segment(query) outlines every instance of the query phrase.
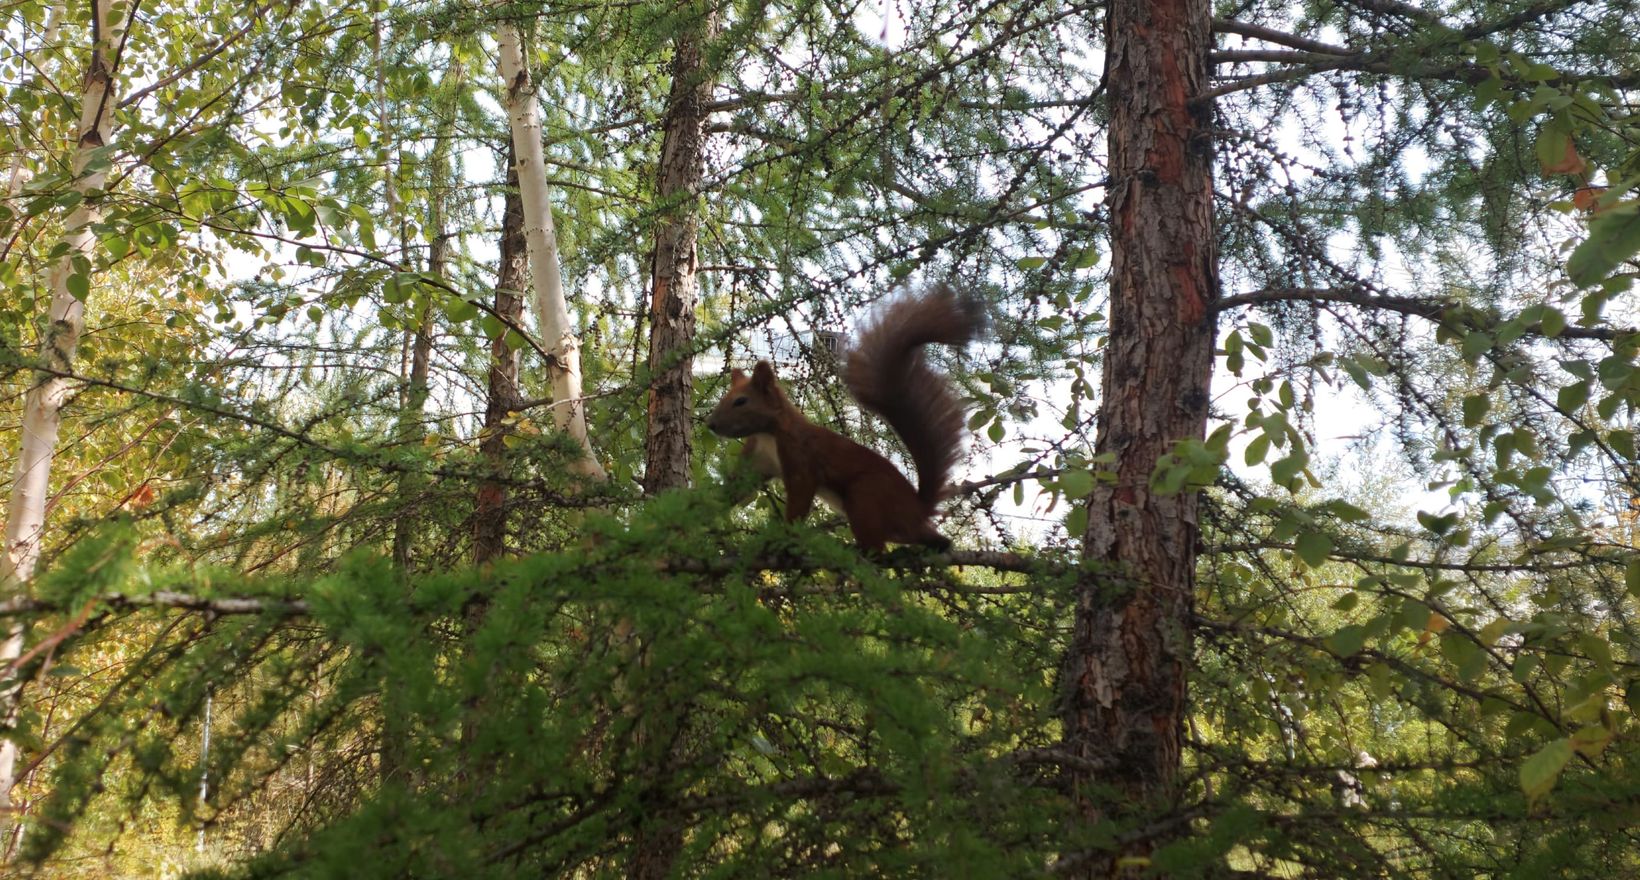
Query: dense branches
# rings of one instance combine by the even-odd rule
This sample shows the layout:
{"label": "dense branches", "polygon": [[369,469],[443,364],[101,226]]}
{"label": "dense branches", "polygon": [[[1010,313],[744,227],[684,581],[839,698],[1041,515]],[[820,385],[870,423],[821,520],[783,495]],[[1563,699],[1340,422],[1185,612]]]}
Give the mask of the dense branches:
{"label": "dense branches", "polygon": [[[1635,834],[1615,820],[1632,800],[1640,574],[1635,521],[1639,324],[1626,295],[1638,252],[1632,3],[1606,2],[1238,4],[1073,2],[677,4],[441,3],[144,3],[118,56],[130,88],[80,175],[72,100],[94,32],[80,7],[3,12],[0,249],[0,396],[13,411],[42,379],[63,391],[61,442],[45,493],[39,577],[0,609],[32,633],[8,667],[29,685],[7,740],[21,750],[22,852],[44,866],[177,864],[230,875],[554,876],[620,873],[633,865],[712,876],[873,875],[1462,876],[1633,873]],[[894,440],[840,392],[834,356],[871,302],[902,285],[948,280],[984,297],[996,331],[945,366],[968,400],[971,460],[946,508],[958,551],[861,558],[830,515],[797,530],[778,525],[782,491],[739,482],[732,447],[691,423],[690,400],[716,396],[727,365],[771,358],[809,416],[895,456]],[[51,267],[97,283],[76,358],[52,361]],[[562,291],[544,339],[522,315],[533,270]],[[581,359],[582,390],[551,390],[571,342]],[[511,143],[530,147],[528,194],[509,173]]]}

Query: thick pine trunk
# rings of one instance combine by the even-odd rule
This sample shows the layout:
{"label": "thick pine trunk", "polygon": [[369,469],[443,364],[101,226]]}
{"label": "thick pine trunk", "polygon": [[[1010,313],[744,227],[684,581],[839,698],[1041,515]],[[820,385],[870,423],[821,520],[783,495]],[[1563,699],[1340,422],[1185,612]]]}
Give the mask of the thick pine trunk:
{"label": "thick pine trunk", "polygon": [[[105,157],[98,163],[98,151],[111,140],[116,97],[112,75],[124,21],[112,18],[112,0],[97,0],[92,6],[92,47],[81,85],[81,113],[73,165],[76,177],[73,188],[85,197],[64,223],[67,251],[52,264],[47,281],[52,294],[40,358],[47,369],[25,396],[21,425],[21,441],[7,513],[4,552],[0,554],[0,599],[22,594],[38,563],[43,538],[50,476],[58,439],[61,409],[70,389],[70,382],[59,374],[72,371],[79,338],[84,330],[84,303],[71,292],[70,279],[80,272],[88,274],[97,239],[92,227],[100,218],[96,196],[107,182],[109,167]],[[0,744],[0,826],[9,825],[18,749],[9,738]],[[0,651],[0,668],[7,667],[22,654],[26,634],[20,622],[9,622]],[[20,695],[21,681],[0,681],[0,718],[15,719]]]}
{"label": "thick pine trunk", "polygon": [[[646,495],[689,484],[692,449],[692,359],[699,292],[697,245],[700,188],[704,171],[705,124],[714,81],[705,61],[705,48],[716,32],[717,13],[708,6],[699,10],[699,19],[675,37],[669,98],[665,118],[656,192],[661,209],[657,222],[652,270],[650,355],[651,389],[648,411],[644,488]],[[663,806],[669,778],[686,761],[692,740],[687,730],[675,730],[674,724],[687,724],[688,706],[679,706],[674,718],[645,718],[637,732],[640,748],[650,757],[644,773],[655,790],[652,799]],[[638,830],[626,875],[636,880],[658,880],[670,876],[685,841],[684,827],[676,822],[651,821]]]}
{"label": "thick pine trunk", "polygon": [[[1165,811],[1177,799],[1189,664],[1197,535],[1197,492],[1161,495],[1150,490],[1150,473],[1177,441],[1204,437],[1215,339],[1211,308],[1218,291],[1211,179],[1210,107],[1191,102],[1205,88],[1212,5],[1206,0],[1113,0],[1107,8],[1106,72],[1110,109],[1109,145],[1112,263],[1109,343],[1105,355],[1097,453],[1114,455],[1114,482],[1100,482],[1090,498],[1084,557],[1102,566],[1078,585],[1073,637],[1062,668],[1064,739],[1068,751],[1104,769],[1070,773],[1085,821]],[[1086,863],[1084,876],[1113,876],[1119,856],[1144,856],[1157,842],[1145,840]],[[1110,786],[1113,800],[1095,797],[1091,786]]]}
{"label": "thick pine trunk", "polygon": [[[519,353],[508,346],[503,338],[497,337],[492,343],[483,431],[480,440],[480,450],[488,467],[499,472],[505,465],[505,418],[520,405],[518,383],[520,363]],[[527,258],[522,203],[517,191],[515,172],[510,174],[505,198],[499,251],[500,263],[496,286],[494,305],[496,315],[516,325],[523,319],[522,291],[527,281]],[[506,530],[506,486],[494,480],[480,483],[475,511],[474,534],[474,560],[481,565],[504,555]]]}
{"label": "thick pine trunk", "polygon": [[704,171],[705,123],[714,82],[704,63],[704,48],[715,32],[715,12],[704,10],[698,26],[685,31],[676,38],[658,176],[657,195],[662,210],[657,220],[652,275],[650,318],[650,347],[651,393],[648,410],[644,488],[647,495],[689,484],[692,443],[692,360],[699,289],[697,246],[699,192]]}
{"label": "thick pine trunk", "polygon": [[552,382],[553,418],[558,429],[569,433],[585,452],[573,466],[580,475],[599,481],[607,478],[593,452],[586,428],[578,338],[572,327],[562,283],[553,217],[548,199],[542,129],[536,95],[517,26],[505,20],[497,26],[500,72],[505,90],[504,103],[509,120],[529,252],[533,298],[544,346],[552,360],[546,365]]}

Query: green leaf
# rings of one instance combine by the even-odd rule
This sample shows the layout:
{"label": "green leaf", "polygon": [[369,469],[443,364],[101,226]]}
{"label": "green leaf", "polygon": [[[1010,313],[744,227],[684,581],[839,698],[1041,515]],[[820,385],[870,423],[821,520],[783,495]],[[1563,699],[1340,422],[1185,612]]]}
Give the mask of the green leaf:
{"label": "green leaf", "polygon": [[1355,383],[1363,390],[1369,390],[1371,385],[1368,372],[1359,361],[1353,358],[1342,358],[1339,363]]}
{"label": "green leaf", "polygon": [[1458,514],[1437,515],[1418,510],[1416,514],[1417,521],[1428,530],[1437,535],[1443,535],[1450,531],[1456,523],[1458,518]]}
{"label": "green leaf", "polygon": [[1016,261],[1016,265],[1019,269],[1028,270],[1039,268],[1047,263],[1047,258],[1039,256],[1021,258]]}
{"label": "green leaf", "polygon": [[1634,432],[1626,429],[1617,429],[1609,432],[1607,439],[1614,452],[1627,459],[1634,460],[1637,455],[1637,450]]}
{"label": "green leaf", "polygon": [[1330,536],[1320,532],[1300,532],[1295,541],[1295,552],[1307,565],[1313,568],[1319,566],[1327,560],[1333,550],[1334,544]]}
{"label": "green leaf", "polygon": [[1233,426],[1227,423],[1217,427],[1208,437],[1204,443],[1205,448],[1213,453],[1212,463],[1222,463],[1227,457],[1228,447],[1233,431]]}
{"label": "green leaf", "polygon": [[1551,337],[1557,337],[1564,331],[1567,325],[1566,317],[1559,309],[1550,307],[1545,309],[1540,322],[1541,329],[1544,335]]}
{"label": "green leaf", "polygon": [[1605,278],[1624,261],[1640,251],[1640,203],[1631,200],[1590,220],[1588,237],[1575,248],[1567,264],[1567,272],[1572,281],[1580,287],[1592,286]]}
{"label": "green leaf", "polygon": [[1462,354],[1465,360],[1472,362],[1484,353],[1492,348],[1495,340],[1488,334],[1478,331],[1471,331],[1464,336],[1462,344]]}
{"label": "green leaf", "polygon": [[1570,738],[1560,738],[1549,743],[1525,761],[1520,768],[1520,781],[1522,789],[1529,798],[1535,800],[1552,790],[1565,766],[1573,754],[1573,746]]}
{"label": "green leaf", "polygon": [[1283,486],[1287,486],[1308,466],[1308,457],[1306,453],[1295,450],[1294,453],[1273,463],[1270,468],[1273,481]]}
{"label": "green leaf", "polygon": [[1087,470],[1071,470],[1060,475],[1059,482],[1059,488],[1067,496],[1073,498],[1080,498],[1085,496],[1093,489],[1095,481],[1092,473]]}
{"label": "green leaf", "polygon": [[1244,454],[1245,463],[1250,466],[1255,466],[1263,462],[1267,455],[1271,445],[1269,434],[1260,434],[1251,440]]}
{"label": "green leaf", "polygon": [[1473,428],[1479,425],[1491,408],[1491,400],[1489,395],[1483,393],[1467,396],[1462,403],[1464,426]]}
{"label": "green leaf", "polygon": [[1557,397],[1557,405],[1560,410],[1570,413],[1574,412],[1586,404],[1589,398],[1590,388],[1588,382],[1580,382],[1560,388]]}
{"label": "green leaf", "polygon": [[67,276],[66,283],[68,291],[75,299],[84,302],[88,299],[90,290],[90,280],[88,274],[80,271]]}
{"label": "green leaf", "polygon": [[1567,169],[1568,155],[1575,156],[1575,152],[1570,121],[1566,114],[1556,113],[1540,129],[1535,144],[1535,152],[1540,165],[1540,169],[1546,176],[1569,173]]}
{"label": "green leaf", "polygon": [[1503,81],[1495,75],[1478,84],[1474,89],[1472,103],[1478,109],[1483,108],[1487,105],[1502,98],[1503,94]]}
{"label": "green leaf", "polygon": [[1356,624],[1344,626],[1327,638],[1326,643],[1328,648],[1340,657],[1350,657],[1364,649],[1367,632],[1364,626]]}
{"label": "green leaf", "polygon": [[1425,629],[1431,614],[1430,608],[1422,602],[1415,600],[1404,600],[1396,615],[1395,622],[1400,627],[1421,632]]}
{"label": "green leaf", "polygon": [[442,302],[444,312],[452,323],[460,324],[468,322],[477,317],[479,313],[478,307],[467,301],[454,296],[444,298]]}
{"label": "green leaf", "polygon": [[1086,505],[1077,504],[1073,506],[1066,518],[1066,527],[1069,534],[1074,537],[1079,538],[1086,532],[1088,520],[1088,511]]}
{"label": "green leaf", "polygon": [[1338,499],[1334,499],[1323,506],[1335,516],[1346,522],[1359,522],[1367,519],[1369,515],[1366,510]]}

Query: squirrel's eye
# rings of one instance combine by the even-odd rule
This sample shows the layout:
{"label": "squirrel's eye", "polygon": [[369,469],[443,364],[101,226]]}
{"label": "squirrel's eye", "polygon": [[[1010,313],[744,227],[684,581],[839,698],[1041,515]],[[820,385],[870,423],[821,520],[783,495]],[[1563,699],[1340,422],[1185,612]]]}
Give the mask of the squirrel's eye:
{"label": "squirrel's eye", "polygon": [[748,396],[740,396],[734,400],[732,406],[737,407],[745,405],[748,401]]}

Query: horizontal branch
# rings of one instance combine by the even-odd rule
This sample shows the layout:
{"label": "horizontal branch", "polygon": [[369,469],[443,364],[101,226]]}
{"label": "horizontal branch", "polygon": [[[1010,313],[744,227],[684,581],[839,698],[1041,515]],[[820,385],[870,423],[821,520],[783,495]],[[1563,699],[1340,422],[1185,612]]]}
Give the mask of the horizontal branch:
{"label": "horizontal branch", "polygon": [[[952,551],[944,553],[930,553],[919,549],[907,548],[887,554],[877,561],[885,569],[908,571],[926,571],[949,567],[973,567],[1025,574],[1057,574],[1068,570],[1067,566],[1055,560],[1029,557],[1006,551]],[[709,560],[687,559],[661,561],[661,570],[668,573],[718,575],[726,575],[741,571],[804,572],[834,569],[832,565],[798,557],[765,557],[743,561],[731,556]],[[1011,587],[999,588],[955,587],[956,592],[976,592],[997,589],[1012,593],[1021,591]]]}
{"label": "horizontal branch", "polygon": [[1261,62],[1292,64],[1312,64],[1350,57],[1296,50],[1280,49],[1228,49],[1212,51],[1209,55],[1209,64],[1227,64]]}
{"label": "horizontal branch", "polygon": [[1212,32],[1230,34],[1277,44],[1313,53],[1337,55],[1354,55],[1355,51],[1311,39],[1290,34],[1263,26],[1228,20],[1218,19],[1212,23]]}
{"label": "horizontal branch", "polygon": [[[311,605],[302,599],[263,597],[211,597],[169,590],[161,590],[145,594],[108,594],[89,600],[92,604],[106,610],[169,609],[228,615],[273,614],[283,616],[302,616],[311,613]],[[934,554],[908,550],[887,554],[881,561],[882,568],[901,571],[930,571],[951,567],[971,567],[1026,574],[1061,573],[1068,567],[1053,560],[1027,558],[1015,553],[996,551],[956,551]],[[743,561],[731,556],[713,560],[662,560],[657,567],[660,573],[717,576],[760,571],[798,573],[836,569],[834,566],[798,557],[769,556]],[[17,597],[0,602],[0,618],[63,613],[85,606],[85,599],[74,605],[48,599]],[[953,593],[972,595],[1010,595],[1034,591],[1029,586],[974,586],[955,584],[908,586],[907,591]]]}
{"label": "horizontal branch", "polygon": [[[1222,298],[1214,306],[1219,310],[1278,302],[1309,302],[1313,304],[1334,303],[1393,312],[1440,322],[1450,312],[1472,308],[1456,301],[1433,298],[1388,296],[1353,287],[1331,288],[1302,288],[1268,288]],[[1610,342],[1640,332],[1633,328],[1610,328],[1566,326],[1554,338],[1584,339]]]}
{"label": "horizontal branch", "polygon": [[[1420,81],[1454,82],[1475,85],[1499,76],[1508,88],[1533,88],[1536,84],[1507,71],[1499,71],[1451,53],[1462,41],[1476,39],[1539,20],[1582,0],[1548,0],[1496,21],[1474,24],[1426,46],[1421,61],[1407,61],[1402,45],[1354,49],[1337,47],[1253,25],[1224,21],[1215,22],[1215,31],[1263,39],[1298,51],[1260,49],[1214,50],[1209,57],[1213,63],[1267,62],[1285,65],[1262,73],[1225,80],[1192,99],[1200,104],[1241,91],[1303,79],[1320,72],[1340,70]],[[1611,74],[1601,70],[1558,70],[1561,82],[1605,86],[1619,91],[1640,86],[1640,76],[1630,73]],[[1432,15],[1402,3],[1384,2],[1385,10],[1434,23]]]}
{"label": "horizontal branch", "polygon": [[993,486],[1009,485],[1030,480],[1047,480],[1056,478],[1070,470],[1065,468],[1038,468],[1024,472],[1006,472],[977,480],[966,481],[952,488],[953,496],[965,496],[974,494]]}
{"label": "horizontal branch", "polygon": [[[231,597],[215,598],[164,590],[141,595],[108,594],[94,600],[95,604],[111,610],[128,610],[152,608],[173,609],[213,613],[222,615],[275,614],[288,616],[309,614],[310,606],[304,600],[248,597]],[[56,601],[23,597],[16,597],[0,603],[0,617],[13,617],[57,613],[67,610],[67,606]]]}
{"label": "horizontal branch", "polygon": [[[1339,550],[1329,555],[1329,559],[1340,562],[1369,563],[1434,571],[1446,571],[1466,573],[1537,573],[1588,568],[1591,564],[1602,563],[1621,567],[1626,561],[1618,557],[1603,559],[1597,557],[1581,560],[1529,563],[1480,563],[1448,562],[1420,559],[1398,559],[1392,556],[1357,553],[1346,550]],[[1258,552],[1268,550],[1296,551],[1296,544],[1289,542],[1272,541],[1264,542],[1224,545],[1211,548],[1211,552],[1234,553]]]}

